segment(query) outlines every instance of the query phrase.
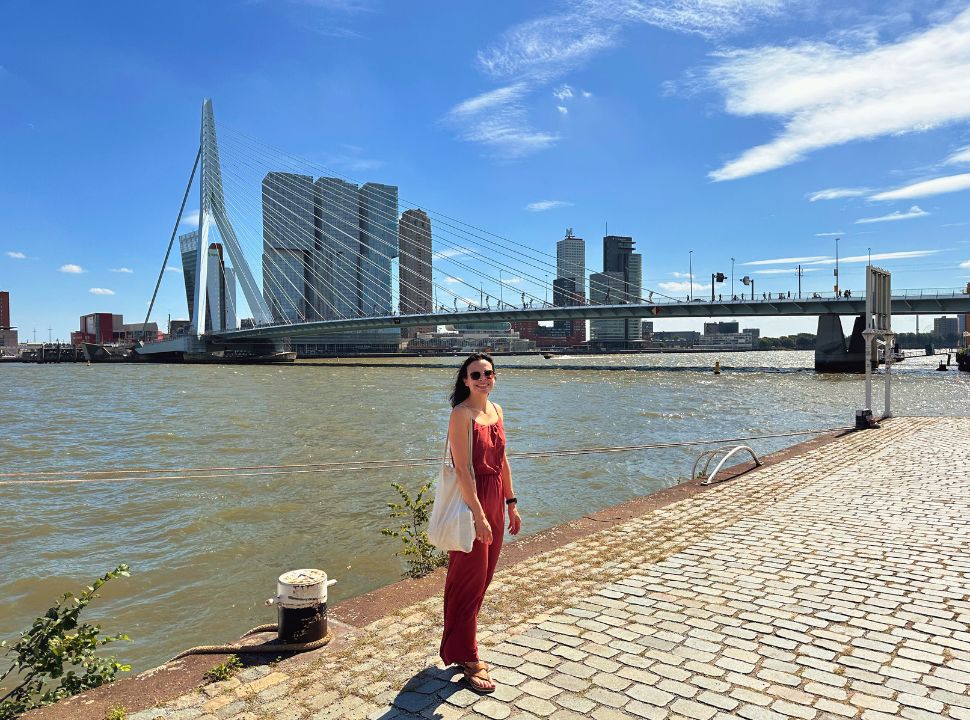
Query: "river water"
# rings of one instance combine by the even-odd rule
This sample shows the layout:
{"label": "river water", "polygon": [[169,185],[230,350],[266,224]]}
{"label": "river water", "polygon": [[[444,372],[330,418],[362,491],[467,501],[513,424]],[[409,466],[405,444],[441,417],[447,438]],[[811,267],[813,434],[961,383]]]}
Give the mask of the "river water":
{"label": "river water", "polygon": [[[111,582],[89,613],[110,632],[127,632],[134,640],[114,651],[138,670],[157,665],[188,645],[231,641],[252,626],[276,619],[262,602],[275,592],[275,578],[284,570],[317,566],[339,581],[330,591],[331,604],[398,580],[402,570],[395,541],[381,536],[394,480],[414,489],[436,473],[430,468],[359,472],[310,472],[266,477],[214,471],[224,477],[42,485],[0,485],[0,638],[12,639],[64,591],[75,590],[123,561],[132,567],[132,578]],[[448,414],[447,396],[457,363],[453,360],[369,361],[370,367],[338,367],[323,361],[292,366],[66,365],[0,364],[0,472],[110,470],[120,476],[139,468],[233,467],[433,456],[441,453]],[[723,375],[712,375],[715,354],[500,358],[495,400],[504,407],[510,451],[529,451],[734,437],[850,424],[863,398],[861,377],[815,374],[810,352],[755,352],[722,355]],[[512,461],[525,533],[531,533],[682,481],[702,448],[687,448]],[[970,401],[970,374],[934,371],[939,358],[912,358],[895,367],[894,411],[911,415],[965,415]],[[769,452],[806,438],[786,438],[751,442],[758,452]],[[878,384],[875,406],[882,408],[882,385]]]}

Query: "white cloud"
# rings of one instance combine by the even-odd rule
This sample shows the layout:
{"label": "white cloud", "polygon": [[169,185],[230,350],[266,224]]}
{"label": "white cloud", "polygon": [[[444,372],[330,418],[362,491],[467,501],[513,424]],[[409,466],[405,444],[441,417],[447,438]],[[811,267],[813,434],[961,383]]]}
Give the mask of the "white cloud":
{"label": "white cloud", "polygon": [[544,200],[531,203],[525,206],[525,210],[533,212],[541,212],[562,207],[568,207],[573,205],[573,203],[560,200]]}
{"label": "white cloud", "polygon": [[931,214],[923,210],[918,206],[914,205],[905,213],[898,211],[882,216],[867,218],[860,218],[855,221],[856,224],[863,224],[911,219]]}
{"label": "white cloud", "polygon": [[557,134],[536,130],[529,126],[522,100],[529,88],[523,81],[470,98],[453,107],[446,115],[444,121],[457,129],[461,138],[470,141],[481,143],[492,148],[497,157],[508,159],[517,158],[552,146],[559,138]]}
{"label": "white cloud", "polygon": [[558,111],[562,114],[565,115],[569,113],[568,108],[567,108],[563,106],[556,106]]}
{"label": "white cloud", "polygon": [[171,272],[182,273],[183,271],[181,267],[173,266],[169,265],[171,266],[166,266],[165,271],[167,272]]}
{"label": "white cloud", "polygon": [[90,294],[105,296],[115,295],[115,292],[113,290],[105,288],[94,287],[89,289]]}
{"label": "white cloud", "polygon": [[953,164],[970,163],[970,146],[967,146],[958,150],[952,154],[945,160],[945,164]]}
{"label": "white cloud", "polygon": [[26,259],[26,255],[24,253],[17,251],[7,251],[6,254],[9,257],[13,259]]}
{"label": "white cloud", "polygon": [[724,93],[726,112],[740,117],[769,116],[781,119],[785,128],[771,141],[749,149],[708,175],[715,181],[731,180],[761,173],[800,161],[813,151],[860,140],[923,131],[942,125],[970,119],[970,7],[949,21],[885,45],[866,45],[857,51],[824,42],[804,42],[791,46],[762,47],[721,52],[718,65],[708,72],[708,79]]}
{"label": "white cloud", "polygon": [[132,274],[134,271],[129,268],[125,267],[121,267],[119,268],[111,268],[110,270],[111,272],[128,274]]}
{"label": "white cloud", "polygon": [[502,284],[519,284],[525,281],[523,278],[517,276],[502,280]]}
{"label": "white cloud", "polygon": [[968,261],[961,262],[959,265],[960,268],[965,268],[970,269],[970,260],[966,260]]}
{"label": "white cloud", "polygon": [[63,273],[74,274],[80,274],[86,271],[80,266],[76,264],[64,264],[58,270]]}
{"label": "white cloud", "polygon": [[842,231],[837,231],[835,232],[824,232],[815,234],[816,237],[841,237],[847,234]]}
{"label": "white cloud", "polygon": [[912,184],[892,190],[878,193],[868,198],[874,201],[908,199],[923,197],[970,189],[970,173],[940,177]]}
{"label": "white cloud", "polygon": [[[796,268],[785,268],[783,269],[776,269],[758,270],[752,271],[753,274],[768,275],[785,275],[783,274],[797,275],[798,269]],[[816,271],[812,268],[803,268],[801,273],[807,273]]]}
{"label": "white cloud", "polygon": [[686,273],[675,271],[670,273],[673,277],[678,278],[685,278],[689,279],[693,276],[689,273]]}
{"label": "white cloud", "polygon": [[753,266],[779,264],[790,264],[805,263],[827,259],[828,256],[806,256],[804,257],[796,257],[760,260],[741,263],[744,266]]}
{"label": "white cloud", "polygon": [[553,91],[552,95],[561,102],[564,102],[569,99],[573,98],[574,94],[572,89],[569,85],[565,84]]}
{"label": "white cloud", "polygon": [[[840,264],[863,263],[880,260],[901,260],[925,257],[930,255],[937,254],[940,250],[915,250],[913,251],[898,251],[851,256],[840,257],[838,261]],[[834,257],[830,257],[810,263],[808,263],[814,265],[833,265],[837,262]]]}
{"label": "white cloud", "polygon": [[458,249],[451,248],[447,249],[441,250],[433,252],[433,258],[441,258],[445,259],[453,257],[468,255],[469,251]]}
{"label": "white cloud", "polygon": [[694,282],[692,286],[689,281],[681,281],[677,282],[671,281],[659,283],[659,287],[667,292],[686,293],[690,293],[692,288],[695,295],[700,291],[711,289],[711,283],[706,283]]}
{"label": "white cloud", "polygon": [[821,200],[829,200],[856,197],[863,196],[870,192],[869,188],[831,188],[810,193],[808,197],[810,202],[815,202]]}
{"label": "white cloud", "polygon": [[[804,0],[656,0],[649,4],[639,0],[567,0],[565,12],[532,19],[509,28],[494,42],[477,54],[478,67],[488,76],[511,85],[481,94],[455,106],[445,115],[445,121],[456,128],[460,138],[489,146],[499,158],[515,158],[552,147],[559,139],[559,135],[530,127],[523,103],[524,96],[548,85],[572,70],[582,66],[596,55],[617,45],[624,27],[647,23],[667,30],[695,34],[710,38],[721,37],[744,29],[765,18],[780,15],[788,5],[804,3]],[[570,98],[576,94],[572,87],[563,84],[555,92],[561,94],[568,88]],[[590,92],[580,91],[584,98],[592,97]],[[567,98],[557,96],[563,108]],[[483,104],[488,104],[490,111],[484,111]]]}
{"label": "white cloud", "polygon": [[463,282],[462,278],[448,276],[445,278],[445,282],[451,284]]}
{"label": "white cloud", "polygon": [[582,97],[588,99],[592,97],[592,92],[583,90],[581,93]]}
{"label": "white cloud", "polygon": [[180,225],[185,225],[191,227],[198,228],[200,220],[200,211],[196,209],[183,214]]}

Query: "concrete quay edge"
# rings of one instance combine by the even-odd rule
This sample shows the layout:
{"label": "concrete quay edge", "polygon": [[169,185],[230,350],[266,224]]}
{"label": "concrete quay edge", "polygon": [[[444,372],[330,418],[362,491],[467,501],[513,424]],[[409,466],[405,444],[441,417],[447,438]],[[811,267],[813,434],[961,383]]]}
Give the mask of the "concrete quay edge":
{"label": "concrete quay edge", "polygon": [[[124,707],[129,714],[166,703],[203,685],[205,672],[228,659],[228,655],[195,655],[155,667],[24,715],[25,720],[102,720],[111,707]],[[682,482],[614,506],[607,507],[576,519],[509,542],[504,547],[498,571],[506,569],[540,554],[701,493],[712,490],[725,482],[759,469],[749,460],[722,469],[717,484],[704,486],[697,482]],[[403,579],[356,597],[350,598],[328,608],[328,624],[334,633],[334,640],[324,649],[287,658],[284,663],[299,663],[334,650],[346,643],[356,630],[395,613],[398,609],[428,600],[442,591],[446,569],[442,568],[420,579]],[[768,467],[826,444],[852,431],[824,433],[761,457],[762,467]],[[272,657],[251,655],[245,658],[247,664],[266,665]],[[272,633],[248,637],[245,642],[254,644],[274,639]]]}

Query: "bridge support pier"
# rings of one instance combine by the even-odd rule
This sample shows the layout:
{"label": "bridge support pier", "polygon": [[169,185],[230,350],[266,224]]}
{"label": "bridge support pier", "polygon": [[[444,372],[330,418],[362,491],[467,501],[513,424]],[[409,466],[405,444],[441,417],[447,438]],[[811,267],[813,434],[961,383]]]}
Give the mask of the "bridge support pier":
{"label": "bridge support pier", "polygon": [[846,343],[839,315],[833,314],[821,314],[818,319],[815,353],[815,371],[820,372],[865,373],[865,340],[862,333],[865,328],[865,318],[862,314],[855,318],[852,333]]}

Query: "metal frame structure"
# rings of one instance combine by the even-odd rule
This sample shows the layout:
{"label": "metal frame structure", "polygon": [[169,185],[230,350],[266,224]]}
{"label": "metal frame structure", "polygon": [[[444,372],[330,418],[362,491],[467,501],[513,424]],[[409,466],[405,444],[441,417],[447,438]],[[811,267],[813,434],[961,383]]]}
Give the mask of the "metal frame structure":
{"label": "metal frame structure", "polygon": [[200,143],[201,155],[200,210],[200,239],[197,256],[193,317],[190,332],[199,337],[205,335],[205,320],[207,309],[207,287],[209,234],[212,223],[216,225],[256,324],[267,324],[271,322],[270,312],[243,253],[225,208],[219,154],[211,99],[205,99],[203,105]]}
{"label": "metal frame structure", "polygon": [[887,271],[868,264],[866,271],[866,328],[862,333],[865,340],[865,410],[872,412],[872,366],[873,354],[876,350],[878,341],[882,338],[885,362],[885,400],[883,418],[891,418],[891,372],[895,334],[891,329],[892,304],[891,291],[891,274]]}
{"label": "metal frame structure", "polygon": [[[747,451],[751,456],[757,468],[763,464],[753,449],[746,445],[739,445],[732,448],[720,447],[707,450],[700,455],[695,462],[692,468],[691,475],[691,480],[704,478],[700,485],[708,485],[713,483],[715,477],[729,458],[739,451]],[[712,473],[708,476],[708,470],[711,463],[717,455],[725,451],[727,449],[727,453],[720,460]],[[702,461],[704,461],[703,469],[697,475],[697,470]]]}

